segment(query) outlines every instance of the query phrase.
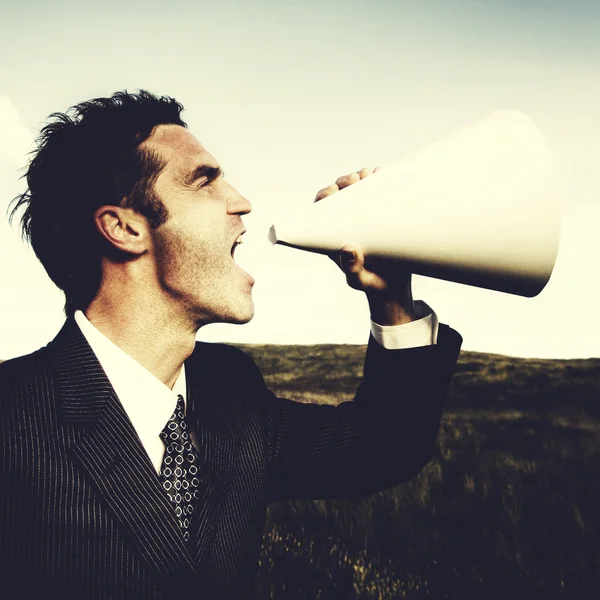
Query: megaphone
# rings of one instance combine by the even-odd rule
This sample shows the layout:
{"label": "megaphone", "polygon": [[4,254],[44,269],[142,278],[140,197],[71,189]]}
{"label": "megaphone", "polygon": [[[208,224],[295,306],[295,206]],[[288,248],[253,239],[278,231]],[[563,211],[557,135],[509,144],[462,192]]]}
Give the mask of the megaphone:
{"label": "megaphone", "polygon": [[549,147],[540,131],[528,117],[517,111],[500,111],[436,143],[391,167],[383,169],[319,202],[284,216],[271,226],[269,236],[270,242],[309,251],[330,254],[349,243],[361,247],[367,260],[375,264],[378,259],[397,261],[417,274],[529,297],[537,295],[549,280],[557,256],[560,230],[561,184]]}

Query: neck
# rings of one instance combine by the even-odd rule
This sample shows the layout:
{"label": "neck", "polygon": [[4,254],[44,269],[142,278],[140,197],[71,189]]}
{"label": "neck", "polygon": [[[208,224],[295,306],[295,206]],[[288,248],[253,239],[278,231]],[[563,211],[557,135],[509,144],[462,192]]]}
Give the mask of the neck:
{"label": "neck", "polygon": [[84,312],[88,320],[104,335],[170,388],[174,385],[184,362],[194,350],[197,327],[182,315],[176,313],[176,303],[168,302],[161,298],[153,298],[151,294],[127,293],[126,289],[119,294],[108,294],[101,291]]}

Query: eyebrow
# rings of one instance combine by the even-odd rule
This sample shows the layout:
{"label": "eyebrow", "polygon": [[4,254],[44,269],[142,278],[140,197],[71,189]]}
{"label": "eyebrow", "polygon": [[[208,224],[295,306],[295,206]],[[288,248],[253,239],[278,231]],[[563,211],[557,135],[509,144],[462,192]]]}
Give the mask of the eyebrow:
{"label": "eyebrow", "polygon": [[196,181],[201,178],[206,177],[208,181],[206,182],[208,183],[220,176],[224,174],[221,168],[219,167],[208,165],[199,165],[187,176],[184,181],[186,185],[191,185]]}

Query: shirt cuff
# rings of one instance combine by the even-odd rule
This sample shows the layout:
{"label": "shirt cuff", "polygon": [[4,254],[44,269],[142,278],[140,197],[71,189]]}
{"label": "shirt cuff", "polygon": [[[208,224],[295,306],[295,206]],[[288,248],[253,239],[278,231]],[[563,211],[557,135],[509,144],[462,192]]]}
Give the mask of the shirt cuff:
{"label": "shirt cuff", "polygon": [[425,302],[419,300],[415,302],[416,320],[402,325],[383,326],[376,323],[371,320],[371,334],[376,341],[385,348],[390,350],[405,349],[438,344],[437,340],[439,325],[437,315]]}

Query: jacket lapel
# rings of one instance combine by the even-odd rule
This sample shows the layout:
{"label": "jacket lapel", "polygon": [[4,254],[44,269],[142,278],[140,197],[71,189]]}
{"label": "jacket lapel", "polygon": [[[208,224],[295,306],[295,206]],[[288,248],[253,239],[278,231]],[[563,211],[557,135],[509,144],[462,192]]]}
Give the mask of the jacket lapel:
{"label": "jacket lapel", "polygon": [[211,371],[210,344],[199,344],[192,360],[186,362],[187,396],[191,401],[193,425],[196,429],[201,464],[203,493],[195,511],[196,535],[195,562],[199,569],[207,558],[214,536],[226,489],[231,479],[239,448],[241,419],[239,390],[228,389],[227,382],[220,381],[220,385],[214,385],[215,373]]}
{"label": "jacket lapel", "polygon": [[78,441],[69,449],[81,470],[99,492],[107,506],[128,533],[136,548],[150,567],[166,576],[174,574],[196,574],[194,564],[181,535],[174,512],[161,486],[153,466],[98,360],[73,319],[68,319],[61,331],[49,347],[57,384],[59,411],[63,423],[79,430]]}

